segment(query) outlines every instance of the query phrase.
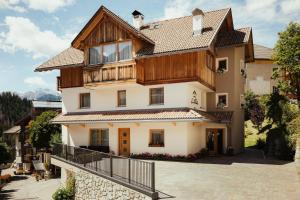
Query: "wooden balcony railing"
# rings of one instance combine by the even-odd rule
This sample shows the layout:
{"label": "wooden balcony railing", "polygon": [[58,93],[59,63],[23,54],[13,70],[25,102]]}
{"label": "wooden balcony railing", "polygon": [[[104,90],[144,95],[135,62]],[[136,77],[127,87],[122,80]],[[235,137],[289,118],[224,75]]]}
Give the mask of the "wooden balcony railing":
{"label": "wooden balcony railing", "polygon": [[200,73],[199,75],[198,73],[198,78],[200,79],[199,81],[203,84],[204,84],[210,88],[213,89],[215,89],[215,72],[211,69],[205,66],[201,68]]}
{"label": "wooden balcony railing", "polygon": [[83,78],[84,84],[97,83],[102,83],[115,81],[119,81],[132,80],[136,78],[136,73],[135,64],[131,64],[131,65],[118,66],[112,67],[101,67],[103,68],[98,67],[96,68],[84,69],[83,74]]}

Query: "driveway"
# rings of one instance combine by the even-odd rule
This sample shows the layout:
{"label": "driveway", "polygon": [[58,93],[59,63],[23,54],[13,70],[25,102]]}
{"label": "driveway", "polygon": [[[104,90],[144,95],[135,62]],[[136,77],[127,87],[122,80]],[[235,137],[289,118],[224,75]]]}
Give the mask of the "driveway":
{"label": "driveway", "polygon": [[[56,190],[56,189],[60,187],[60,179],[52,179],[45,181],[44,180],[37,182],[34,177],[28,176],[13,176],[13,180],[4,187],[0,193],[0,200],[4,199],[21,200],[50,200],[52,199],[52,195]],[[12,174],[12,169],[7,169],[9,170],[4,170],[2,171],[2,175],[9,173]]]}
{"label": "driveway", "polygon": [[171,199],[192,200],[219,200],[242,200],[255,200],[259,199],[282,200],[300,200],[300,183],[296,175],[296,171],[294,162],[286,162],[269,159],[264,159],[261,153],[255,150],[248,150],[243,154],[232,157],[212,157],[200,160],[196,163],[169,162],[161,161],[156,161],[156,188],[166,194],[160,194],[161,198]]}

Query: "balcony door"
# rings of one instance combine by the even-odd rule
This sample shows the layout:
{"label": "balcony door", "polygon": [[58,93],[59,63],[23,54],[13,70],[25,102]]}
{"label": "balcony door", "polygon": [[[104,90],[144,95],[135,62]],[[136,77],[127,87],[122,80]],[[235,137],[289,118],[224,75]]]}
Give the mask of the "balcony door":
{"label": "balcony door", "polygon": [[119,128],[118,132],[119,136],[119,155],[125,156],[129,156],[130,154],[130,128]]}

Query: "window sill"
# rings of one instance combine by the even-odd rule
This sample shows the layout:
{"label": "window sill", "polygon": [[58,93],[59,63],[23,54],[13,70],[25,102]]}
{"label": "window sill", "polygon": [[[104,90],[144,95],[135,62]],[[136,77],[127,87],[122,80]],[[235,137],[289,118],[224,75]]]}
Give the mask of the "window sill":
{"label": "window sill", "polygon": [[90,109],[90,107],[81,107],[78,109]]}
{"label": "window sill", "polygon": [[121,108],[128,107],[126,105],[118,105],[117,108]]}
{"label": "window sill", "polygon": [[160,106],[165,104],[163,103],[159,103],[155,104],[149,104],[149,106]]}
{"label": "window sill", "polygon": [[156,144],[150,144],[147,146],[152,147],[164,147],[164,145]]}

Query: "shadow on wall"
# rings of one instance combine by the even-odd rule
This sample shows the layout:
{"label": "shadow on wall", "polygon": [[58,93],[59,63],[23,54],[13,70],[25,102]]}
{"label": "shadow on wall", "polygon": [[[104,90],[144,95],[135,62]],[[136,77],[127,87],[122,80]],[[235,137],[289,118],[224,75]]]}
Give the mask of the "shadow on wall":
{"label": "shadow on wall", "polygon": [[208,157],[194,161],[198,163],[209,164],[213,164],[230,165],[234,163],[246,163],[261,164],[280,165],[284,165],[289,163],[293,161],[284,161],[271,158],[265,158],[263,152],[259,150],[245,148],[245,152],[238,154],[234,156],[222,156]]}

